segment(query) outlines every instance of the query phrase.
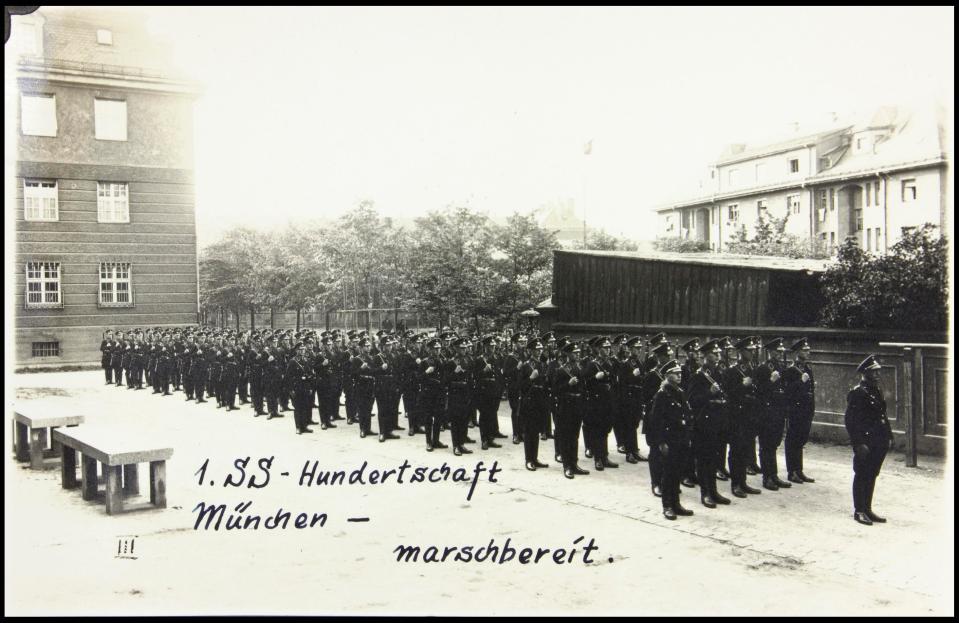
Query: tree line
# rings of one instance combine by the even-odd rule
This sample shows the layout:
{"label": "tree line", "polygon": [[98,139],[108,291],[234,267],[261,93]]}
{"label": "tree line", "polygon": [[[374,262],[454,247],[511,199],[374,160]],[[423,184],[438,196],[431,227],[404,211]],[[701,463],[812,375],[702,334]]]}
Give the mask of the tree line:
{"label": "tree line", "polygon": [[[437,325],[447,324],[479,331],[501,328],[517,321],[519,312],[533,307],[551,295],[553,250],[562,248],[555,232],[539,225],[534,214],[513,213],[502,225],[473,209],[451,206],[416,219],[411,229],[396,225],[391,218],[380,215],[371,201],[364,201],[329,224],[305,222],[270,231],[239,227],[227,231],[219,240],[203,249],[199,259],[201,316],[210,319],[226,309],[236,315],[249,314],[251,327],[255,325],[255,311],[296,311],[299,325],[300,312],[399,307],[425,315]],[[635,244],[595,230],[588,240],[589,248],[607,250],[632,250]]]}

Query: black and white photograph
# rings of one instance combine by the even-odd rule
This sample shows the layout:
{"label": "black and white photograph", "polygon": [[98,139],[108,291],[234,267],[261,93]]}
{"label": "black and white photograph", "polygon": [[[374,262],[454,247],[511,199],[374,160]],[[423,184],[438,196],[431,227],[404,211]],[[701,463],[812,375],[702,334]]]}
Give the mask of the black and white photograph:
{"label": "black and white photograph", "polygon": [[5,6],[5,30],[5,616],[954,616],[954,331],[954,6],[618,7]]}

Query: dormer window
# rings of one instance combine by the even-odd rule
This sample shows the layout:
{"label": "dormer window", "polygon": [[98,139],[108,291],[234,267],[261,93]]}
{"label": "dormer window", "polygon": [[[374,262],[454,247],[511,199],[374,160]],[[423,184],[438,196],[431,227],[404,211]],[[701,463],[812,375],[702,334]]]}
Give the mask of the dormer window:
{"label": "dormer window", "polygon": [[112,31],[105,29],[97,29],[97,43],[103,45],[113,45],[112,35]]}

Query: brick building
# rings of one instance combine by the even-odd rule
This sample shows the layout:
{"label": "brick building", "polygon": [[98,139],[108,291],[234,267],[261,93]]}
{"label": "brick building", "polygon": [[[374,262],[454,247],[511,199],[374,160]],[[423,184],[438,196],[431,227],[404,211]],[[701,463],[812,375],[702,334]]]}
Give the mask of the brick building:
{"label": "brick building", "polygon": [[882,107],[864,118],[846,123],[837,121],[812,133],[799,133],[776,143],[749,145],[729,145],[717,161],[709,166],[698,196],[659,207],[660,235],[703,241],[714,251],[724,251],[724,246],[743,227],[751,236],[761,216],[788,217],[786,231],[806,239],[815,239],[834,250],[847,236],[853,236],[866,251],[883,252],[896,243],[904,232],[928,222],[945,229],[949,196],[943,113],[930,107],[911,111],[897,107]]}
{"label": "brick building", "polygon": [[134,14],[116,9],[41,9],[13,20],[9,54],[16,53],[16,117],[17,147],[15,204],[7,209],[15,214],[15,364],[30,367],[98,362],[101,335],[108,327],[125,329],[196,324],[198,313],[197,253],[193,175],[193,102],[199,91],[196,84],[175,76],[165,56],[162,43],[152,39],[145,23]]}

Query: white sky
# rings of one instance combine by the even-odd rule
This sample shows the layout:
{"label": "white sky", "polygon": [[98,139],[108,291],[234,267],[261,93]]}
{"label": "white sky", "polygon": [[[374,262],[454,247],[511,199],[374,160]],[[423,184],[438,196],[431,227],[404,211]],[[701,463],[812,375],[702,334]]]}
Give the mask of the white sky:
{"label": "white sky", "polygon": [[[635,238],[652,238],[655,231],[651,205],[697,193],[695,182],[725,144],[784,131],[789,122],[823,113],[936,98],[953,108],[954,8],[535,8],[159,8],[151,12],[155,31],[175,38],[175,54],[207,90],[196,106],[197,219],[201,245],[234,224],[265,226],[313,216],[335,216],[367,197],[387,216],[414,216],[451,204],[467,205],[498,217],[572,197],[579,213],[585,200],[590,225]],[[593,155],[583,156],[583,145],[593,139]]]}

